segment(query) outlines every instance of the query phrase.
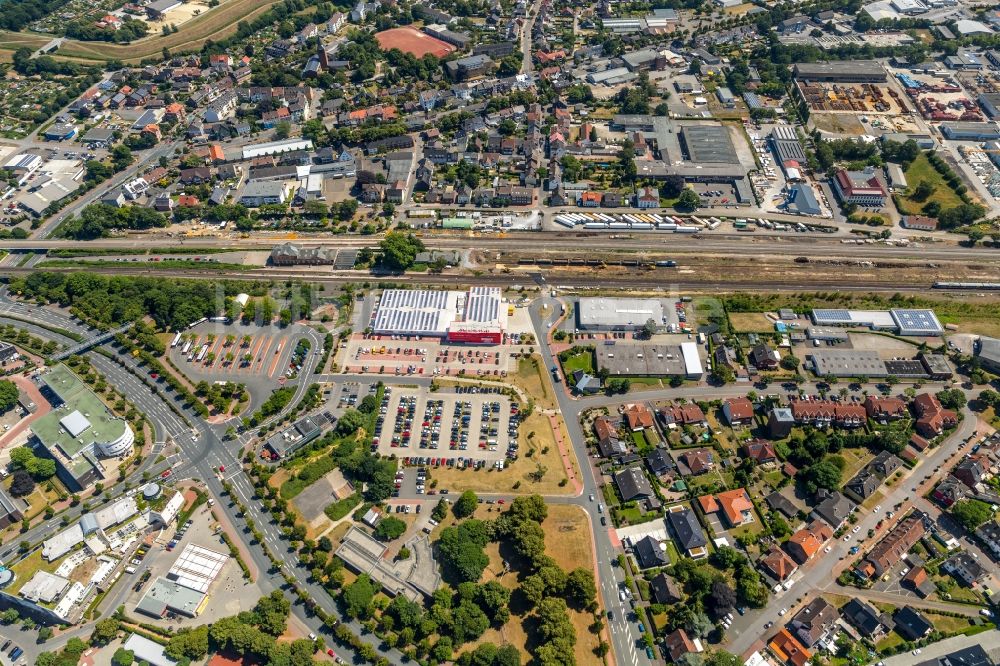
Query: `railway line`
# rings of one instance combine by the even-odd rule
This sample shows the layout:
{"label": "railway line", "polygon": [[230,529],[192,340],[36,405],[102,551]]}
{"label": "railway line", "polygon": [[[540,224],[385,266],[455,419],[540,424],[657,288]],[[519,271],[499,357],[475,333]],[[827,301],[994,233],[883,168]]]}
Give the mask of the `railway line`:
{"label": "railway line", "polygon": [[[878,244],[848,244],[812,235],[765,235],[753,236],[721,233],[697,234],[685,236],[654,237],[642,234],[609,234],[570,232],[514,232],[501,234],[449,235],[423,232],[417,234],[428,248],[447,250],[475,250],[514,255],[528,251],[539,253],[567,251],[599,254],[690,255],[744,255],[805,256],[820,259],[908,259],[918,261],[981,261],[985,263],[1000,262],[1000,255],[991,248],[962,246],[944,243],[912,244],[903,247]],[[57,249],[131,250],[140,253],[163,248],[185,248],[196,254],[199,249],[241,251],[260,250],[268,251],[276,245],[290,240],[286,235],[273,237],[181,239],[170,237],[99,239],[84,243],[64,240],[7,240],[2,243],[2,248],[16,252],[32,251],[39,252]],[[318,236],[301,236],[290,241],[306,245],[350,249],[377,246],[378,238]]]}
{"label": "railway line", "polygon": [[[166,270],[126,264],[116,265],[97,265],[83,269],[76,267],[52,267],[44,270],[59,272],[77,272],[83,270],[104,274],[189,279],[222,279],[252,281],[287,280],[300,280],[323,284],[339,285],[369,282],[421,286],[496,286],[511,288],[533,285],[537,286],[574,289],[623,289],[690,291],[800,291],[833,289],[843,291],[881,291],[927,293],[932,284],[890,280],[869,281],[862,285],[856,283],[856,275],[845,275],[843,280],[802,278],[774,279],[758,276],[736,276],[726,280],[704,280],[689,276],[679,276],[668,269],[633,275],[572,275],[546,270],[492,274],[431,274],[375,275],[358,271],[329,271],[271,267],[254,270],[199,271],[195,270]],[[11,276],[30,274],[39,269],[14,267],[4,271]]]}

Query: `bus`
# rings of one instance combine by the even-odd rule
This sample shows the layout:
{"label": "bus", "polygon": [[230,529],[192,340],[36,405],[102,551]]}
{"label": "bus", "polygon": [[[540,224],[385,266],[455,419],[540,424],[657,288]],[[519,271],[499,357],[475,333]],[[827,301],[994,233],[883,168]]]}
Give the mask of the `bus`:
{"label": "bus", "polygon": [[175,348],[178,344],[181,338],[181,332],[177,332],[170,345],[171,348]]}

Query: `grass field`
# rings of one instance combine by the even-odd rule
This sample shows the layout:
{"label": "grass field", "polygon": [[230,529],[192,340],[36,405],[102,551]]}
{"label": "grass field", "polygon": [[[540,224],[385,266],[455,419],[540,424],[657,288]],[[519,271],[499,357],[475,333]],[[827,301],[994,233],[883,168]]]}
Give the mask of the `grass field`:
{"label": "grass field", "polygon": [[[932,166],[925,155],[920,154],[911,164],[905,173],[908,185],[906,191],[901,195],[897,197],[900,214],[918,214],[923,206],[932,201],[938,202],[943,210],[957,206],[963,203],[958,194],[947,185],[942,177]],[[926,200],[918,201],[912,198],[912,194],[921,181],[928,181],[934,188],[933,192]]]}
{"label": "grass field", "polygon": [[524,390],[527,395],[534,399],[536,405],[544,409],[554,409],[556,405],[555,397],[550,386],[550,380],[545,376],[546,372],[542,365],[540,354],[531,357],[519,359],[517,373],[514,378],[517,386]]}
{"label": "grass field", "polygon": [[[81,61],[102,62],[117,60],[127,63],[137,63],[144,58],[161,56],[162,49],[167,48],[174,52],[199,50],[208,39],[218,40],[232,34],[240,21],[253,19],[266,11],[280,0],[228,0],[219,6],[196,17],[179,27],[178,32],[165,36],[157,34],[129,44],[113,44],[101,42],[64,41],[52,57]],[[0,51],[12,51],[25,46],[36,49],[51,41],[51,36],[0,31]]]}
{"label": "grass field", "polygon": [[763,313],[730,313],[729,317],[731,325],[734,331],[738,333],[767,333],[774,332],[774,323],[765,317]]}

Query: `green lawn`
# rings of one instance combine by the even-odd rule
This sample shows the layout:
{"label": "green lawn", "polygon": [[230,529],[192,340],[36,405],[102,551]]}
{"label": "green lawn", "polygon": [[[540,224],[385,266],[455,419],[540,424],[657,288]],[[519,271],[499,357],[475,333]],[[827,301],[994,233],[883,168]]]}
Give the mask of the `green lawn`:
{"label": "green lawn", "polygon": [[[932,201],[937,201],[943,210],[957,206],[963,203],[960,197],[945,182],[943,178],[932,166],[925,155],[920,154],[911,164],[905,173],[908,185],[906,191],[897,197],[900,214],[918,214],[923,206]],[[934,188],[933,193],[926,199],[922,201],[917,201],[912,198],[912,193],[921,181],[928,181]]]}
{"label": "green lawn", "polygon": [[888,635],[876,644],[876,650],[881,653],[885,653],[887,649],[895,647],[902,644],[904,641],[903,637],[895,631],[891,631]]}
{"label": "green lawn", "polygon": [[563,371],[568,378],[575,370],[582,370],[590,374],[594,374],[594,356],[592,351],[588,350],[584,350],[567,357],[562,363]]}

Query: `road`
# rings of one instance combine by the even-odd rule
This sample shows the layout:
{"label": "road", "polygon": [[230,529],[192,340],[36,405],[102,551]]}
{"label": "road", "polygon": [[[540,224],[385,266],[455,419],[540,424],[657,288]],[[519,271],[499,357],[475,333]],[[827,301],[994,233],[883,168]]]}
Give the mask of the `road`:
{"label": "road", "polygon": [[994,660],[1000,660],[1000,631],[995,630],[971,636],[958,636],[938,642],[921,649],[920,653],[917,657],[910,652],[906,652],[883,660],[884,666],[912,666],[941,657],[962,649],[977,645],[981,646]]}

